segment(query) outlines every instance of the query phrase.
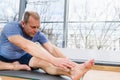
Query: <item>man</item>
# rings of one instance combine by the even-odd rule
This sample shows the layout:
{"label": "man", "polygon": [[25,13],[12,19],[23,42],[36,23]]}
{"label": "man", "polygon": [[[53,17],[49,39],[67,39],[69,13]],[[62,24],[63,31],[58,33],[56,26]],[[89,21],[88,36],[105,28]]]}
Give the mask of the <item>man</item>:
{"label": "man", "polygon": [[[56,46],[52,45],[41,31],[39,31],[40,25],[40,18],[38,14],[38,13],[30,11],[26,11],[21,22],[22,23],[17,22],[13,22],[6,24],[1,33],[0,40],[0,70],[30,70],[33,68],[40,68],[42,69],[49,74],[56,75],[64,75],[68,76],[73,80],[79,80],[94,64],[94,60],[92,59],[82,64],[78,64],[71,61],[65,56],[62,53]],[[38,46],[35,42],[39,42],[42,46],[43,47]]]}

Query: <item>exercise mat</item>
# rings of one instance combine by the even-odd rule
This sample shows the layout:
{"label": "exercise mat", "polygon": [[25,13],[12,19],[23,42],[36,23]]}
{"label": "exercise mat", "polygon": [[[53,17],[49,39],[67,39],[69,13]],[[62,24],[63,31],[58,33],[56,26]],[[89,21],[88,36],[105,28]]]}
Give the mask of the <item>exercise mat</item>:
{"label": "exercise mat", "polygon": [[15,77],[24,78],[32,80],[69,80],[71,79],[65,76],[58,76],[50,75],[39,70],[34,70],[36,71],[0,71],[0,75],[3,76],[10,76]]}

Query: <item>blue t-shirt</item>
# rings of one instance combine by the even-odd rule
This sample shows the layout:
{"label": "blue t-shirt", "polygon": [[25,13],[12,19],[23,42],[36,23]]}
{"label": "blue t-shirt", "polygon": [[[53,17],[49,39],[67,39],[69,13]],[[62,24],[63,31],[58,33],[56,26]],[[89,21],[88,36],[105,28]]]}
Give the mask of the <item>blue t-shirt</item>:
{"label": "blue t-shirt", "polygon": [[26,52],[20,48],[10,42],[9,43],[8,37],[12,36],[13,35],[20,35],[27,39],[28,39],[34,42],[40,42],[38,43],[43,44],[47,42],[48,40],[45,36],[41,31],[38,31],[34,37],[32,38],[27,35],[23,32],[21,24],[18,22],[10,22],[12,23],[7,23],[9,24],[5,25],[1,33],[0,38],[0,55],[6,58],[11,59],[17,59],[21,57],[26,54]]}

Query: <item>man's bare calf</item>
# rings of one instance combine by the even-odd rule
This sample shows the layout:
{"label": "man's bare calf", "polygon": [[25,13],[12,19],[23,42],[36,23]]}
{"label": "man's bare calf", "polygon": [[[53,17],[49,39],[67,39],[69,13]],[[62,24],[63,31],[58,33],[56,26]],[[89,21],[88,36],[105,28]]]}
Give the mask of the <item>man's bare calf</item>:
{"label": "man's bare calf", "polygon": [[88,61],[84,62],[86,63],[80,64],[74,63],[76,64],[74,68],[75,69],[69,70],[71,71],[66,71],[59,68],[50,63],[39,59],[34,57],[35,58],[32,58],[29,65],[32,67],[35,67],[43,69],[46,73],[53,75],[63,75],[68,76],[73,80],[80,80],[81,77],[88,71],[89,71],[94,64],[94,59],[92,59]]}

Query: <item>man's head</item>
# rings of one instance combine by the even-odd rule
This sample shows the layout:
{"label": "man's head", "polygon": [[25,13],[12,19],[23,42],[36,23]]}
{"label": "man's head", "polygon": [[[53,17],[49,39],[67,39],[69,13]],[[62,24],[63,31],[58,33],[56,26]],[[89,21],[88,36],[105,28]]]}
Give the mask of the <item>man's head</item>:
{"label": "man's head", "polygon": [[30,11],[26,11],[24,14],[23,18],[21,22],[21,23],[23,30],[28,36],[33,37],[34,37],[38,30],[40,26],[40,17],[38,13],[36,12]]}

